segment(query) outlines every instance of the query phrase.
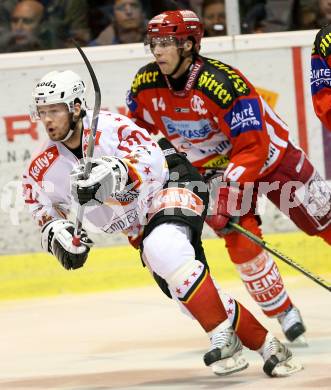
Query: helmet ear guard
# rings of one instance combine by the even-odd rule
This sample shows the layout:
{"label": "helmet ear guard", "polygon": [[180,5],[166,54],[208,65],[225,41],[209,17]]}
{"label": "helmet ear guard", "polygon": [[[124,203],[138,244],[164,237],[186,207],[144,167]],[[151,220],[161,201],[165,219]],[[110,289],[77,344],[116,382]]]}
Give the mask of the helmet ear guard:
{"label": "helmet ear guard", "polygon": [[191,41],[193,40],[188,40],[184,42],[183,47],[185,49],[189,49],[190,47],[190,43],[188,42],[191,42],[192,44],[192,49],[194,45],[194,42]]}

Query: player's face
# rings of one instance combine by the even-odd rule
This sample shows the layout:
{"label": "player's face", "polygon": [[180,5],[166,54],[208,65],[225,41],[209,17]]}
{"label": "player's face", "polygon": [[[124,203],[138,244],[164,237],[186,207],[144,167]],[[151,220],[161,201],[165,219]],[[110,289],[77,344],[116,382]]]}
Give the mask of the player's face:
{"label": "player's face", "polygon": [[163,74],[168,75],[172,74],[178,63],[180,59],[180,56],[178,48],[178,43],[173,39],[167,39],[153,38],[150,46],[151,50],[160,69]]}
{"label": "player's face", "polygon": [[40,119],[44,125],[48,134],[49,138],[54,141],[59,141],[63,139],[67,134],[69,130],[70,126],[70,115],[67,106],[63,102],[58,104],[44,105],[38,107],[38,111]]}

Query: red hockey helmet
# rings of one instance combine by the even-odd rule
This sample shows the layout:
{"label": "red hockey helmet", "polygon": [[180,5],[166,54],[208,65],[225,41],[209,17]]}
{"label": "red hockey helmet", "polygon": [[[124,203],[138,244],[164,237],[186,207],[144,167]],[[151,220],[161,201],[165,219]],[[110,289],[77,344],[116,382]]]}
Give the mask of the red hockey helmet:
{"label": "red hockey helmet", "polygon": [[195,43],[194,47],[197,52],[200,50],[201,39],[203,35],[203,25],[196,14],[190,10],[178,10],[174,11],[166,11],[152,18],[148,24],[147,29],[147,44],[150,44],[154,37],[168,37],[175,38],[179,42],[185,41],[190,37],[194,37]]}

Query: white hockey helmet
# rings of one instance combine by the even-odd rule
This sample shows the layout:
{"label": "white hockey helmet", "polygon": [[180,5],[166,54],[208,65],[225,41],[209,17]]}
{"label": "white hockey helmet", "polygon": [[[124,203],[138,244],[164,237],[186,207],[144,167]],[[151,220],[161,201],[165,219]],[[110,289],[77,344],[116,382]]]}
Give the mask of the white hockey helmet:
{"label": "white hockey helmet", "polygon": [[39,120],[38,107],[44,105],[63,103],[67,105],[69,112],[73,112],[76,98],[81,102],[83,110],[86,110],[85,87],[84,82],[78,74],[70,70],[66,70],[64,71],[53,71],[48,73],[43,77],[40,80],[37,84],[32,94],[33,99],[33,103],[30,109],[31,120],[34,121]]}

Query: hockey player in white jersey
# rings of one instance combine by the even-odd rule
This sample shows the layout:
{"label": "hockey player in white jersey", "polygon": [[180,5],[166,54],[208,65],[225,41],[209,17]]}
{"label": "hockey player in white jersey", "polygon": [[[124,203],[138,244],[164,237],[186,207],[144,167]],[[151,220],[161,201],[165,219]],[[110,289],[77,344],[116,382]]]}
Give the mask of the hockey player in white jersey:
{"label": "hockey player in white jersey", "polygon": [[174,150],[168,141],[155,142],[145,129],[139,127],[125,116],[105,111],[100,112],[96,134],[92,170],[87,180],[83,179],[83,160],[90,131],[89,126],[92,112],[87,109],[84,94],[86,85],[76,73],[68,71],[47,73],[37,84],[33,93],[32,118],[41,120],[50,138],[33,158],[23,176],[25,200],[34,218],[40,226],[42,247],[56,257],[64,268],[69,270],[82,267],[87,259],[92,242],[84,230],[78,247],[72,244],[75,224],[68,219],[69,210],[79,203],[85,207],[85,219],[105,233],[124,232],[134,248],[140,248],[143,261],[164,293],[178,302],[182,310],[198,321],[211,340],[210,350],[203,356],[205,364],[212,367],[214,374],[224,375],[245,369],[248,364],[242,354],[242,345],[259,352],[264,360],[264,372],[270,376],[284,376],[300,370],[301,366],[292,357],[292,353],[263,327],[252,314],[238,302],[220,291],[211,277],[201,242],[201,233],[208,203],[208,193],[199,173],[183,155]]}

